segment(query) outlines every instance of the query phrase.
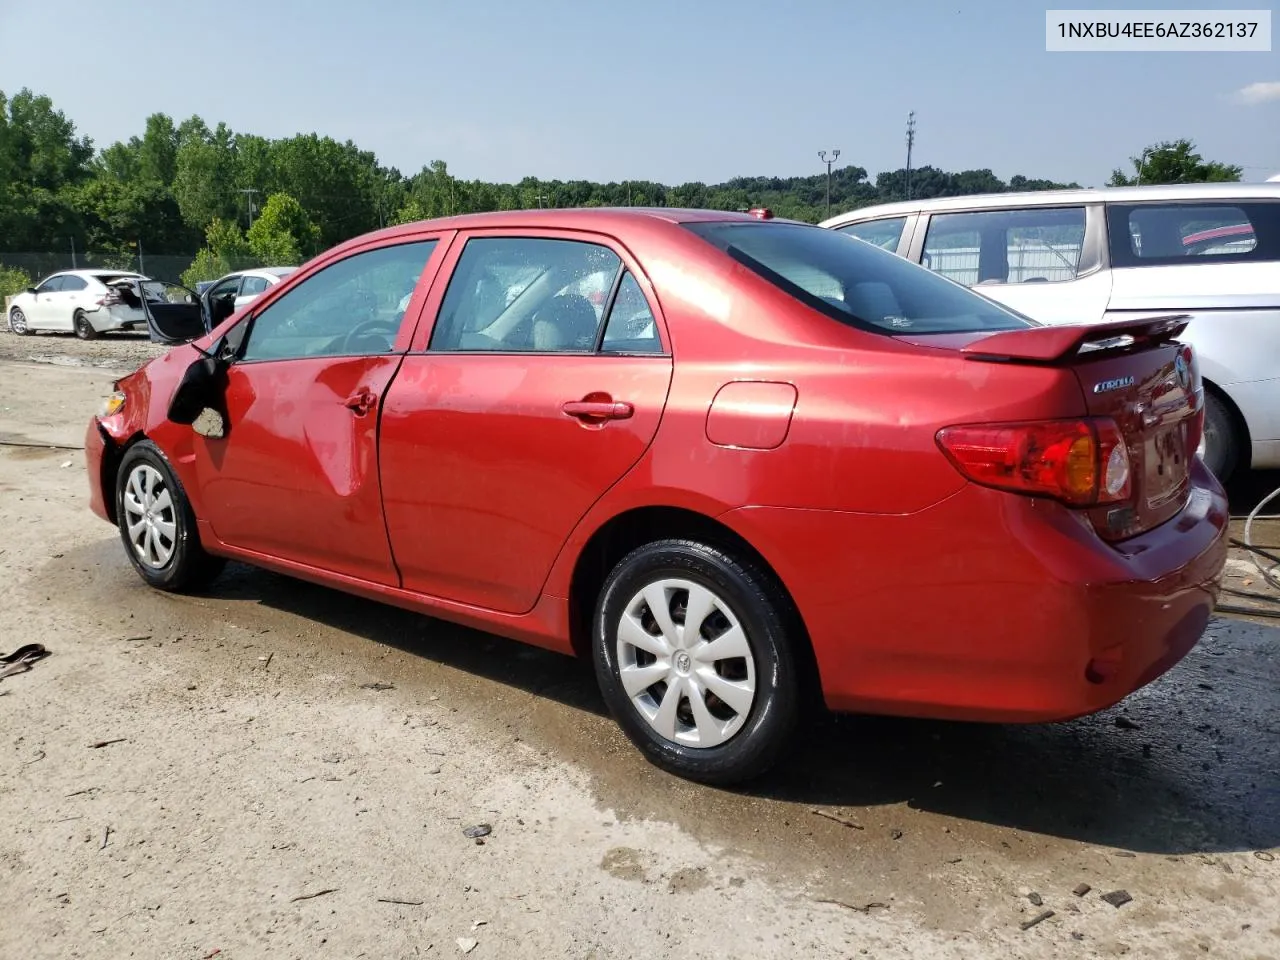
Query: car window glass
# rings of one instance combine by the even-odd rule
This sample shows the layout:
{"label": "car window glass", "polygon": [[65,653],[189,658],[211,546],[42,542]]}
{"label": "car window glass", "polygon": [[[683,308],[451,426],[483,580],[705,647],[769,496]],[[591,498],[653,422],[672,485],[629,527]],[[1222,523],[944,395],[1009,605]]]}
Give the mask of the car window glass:
{"label": "car window glass", "polygon": [[208,292],[209,299],[229,298],[233,298],[237,295],[241,282],[241,277],[235,276],[216,283]]}
{"label": "car window glass", "polygon": [[60,292],[76,292],[85,290],[88,286],[87,281],[82,277],[71,275],[61,278]]}
{"label": "car window glass", "polygon": [[623,276],[609,314],[601,347],[602,352],[613,353],[662,353],[663,349],[657,330],[655,319],[639,285],[629,270]]}
{"label": "car window glass", "polygon": [[605,299],[622,261],[608,247],[577,241],[536,238],[481,237],[468,240],[452,276],[428,348],[434,351],[554,352],[580,353],[593,351]]}
{"label": "car window glass", "polygon": [[1252,224],[1244,211],[1237,207],[1193,205],[1179,206],[1164,205],[1135,208],[1128,216],[1132,254],[1144,259],[1184,256],[1228,256],[1234,253],[1246,253],[1256,248],[1257,241]]}
{"label": "car window glass", "polygon": [[435,246],[435,239],[379,248],[352,255],[325,268],[301,282],[255,316],[240,358],[247,361],[329,356],[358,356],[385,353],[392,351],[404,313],[421,274]]}
{"label": "car window glass", "polygon": [[897,250],[906,221],[905,217],[884,219],[852,224],[837,228],[839,231],[858,238],[893,252]]}
{"label": "car window glass", "polygon": [[65,278],[62,276],[55,276],[47,279],[36,288],[36,292],[41,294],[46,293],[58,292],[62,287],[62,283]]}
{"label": "car window glass", "polygon": [[265,277],[253,276],[245,276],[243,280],[240,291],[240,296],[250,296],[259,294],[266,290],[268,283]]}
{"label": "car window glass", "polygon": [[1034,325],[1033,321],[890,253],[832,230],[798,224],[771,222],[719,222],[685,223],[688,228],[794,298],[833,319],[872,332],[904,334],[944,333],[1019,329]]}
{"label": "car window glass", "polygon": [[923,266],[963,284],[1057,282],[1075,279],[1079,274],[1085,234],[1086,215],[1083,207],[1059,208],[1047,207],[931,215],[925,239]]}

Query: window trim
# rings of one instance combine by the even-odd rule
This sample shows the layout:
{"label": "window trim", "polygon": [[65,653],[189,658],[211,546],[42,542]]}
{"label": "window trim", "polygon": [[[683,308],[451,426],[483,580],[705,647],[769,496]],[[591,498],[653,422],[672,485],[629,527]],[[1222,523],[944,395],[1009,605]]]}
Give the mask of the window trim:
{"label": "window trim", "polygon": [[[64,274],[62,278],[62,287],[56,292],[77,293],[82,293],[90,290],[90,279],[83,276],[72,274]],[[74,289],[66,289],[68,281],[81,284]]]}
{"label": "window trim", "polygon": [[[442,259],[431,290],[422,312],[422,317],[408,350],[408,354],[493,357],[499,356],[633,358],[672,358],[672,347],[660,302],[653,284],[630,251],[619,239],[609,234],[579,229],[511,226],[503,227],[474,228],[456,231],[446,256]],[[614,282],[625,272],[630,272],[635,278],[654,318],[656,331],[662,348],[661,352],[626,353],[622,352],[602,352],[594,348],[592,352],[475,350],[432,351],[428,348],[440,318],[440,309],[469,240],[486,238],[511,239],[547,239],[594,244],[610,250],[622,261]],[[597,339],[607,324],[612,302],[608,300]]]}
{"label": "window trim", "polygon": [[[1280,254],[1280,200],[1268,198],[1215,197],[1178,200],[1107,201],[1105,205],[1106,247],[1112,267],[1129,269],[1163,266],[1193,266],[1275,262]],[[1253,249],[1237,253],[1208,256],[1145,257],[1135,254],[1129,241],[1129,218],[1134,210],[1144,208],[1186,208],[1190,207],[1221,208],[1238,208],[1245,214],[1253,228],[1256,241]],[[1273,222],[1261,226],[1250,208],[1267,208]],[[1114,228],[1122,228],[1120,236],[1116,238]]]}
{"label": "window trim", "polygon": [[[1042,283],[1050,288],[1079,281],[1109,268],[1106,213],[1102,201],[1086,201],[1082,202],[1045,204],[1024,204],[1013,206],[958,207],[953,209],[921,211],[907,259],[943,277],[943,275],[924,265],[923,253],[934,217],[958,215],[1013,213],[1028,211],[1084,209],[1085,217],[1085,228],[1081,246],[1079,266],[1074,277],[1067,280],[1049,280]],[[1000,283],[992,282],[982,285],[988,288],[993,287],[1021,289],[1026,283],[1011,283],[1006,280]],[[974,290],[977,285],[961,284]]]}
{"label": "window trim", "polygon": [[[270,286],[254,301],[248,314],[233,325],[215,331],[214,340],[224,337],[236,327],[245,326],[245,331],[235,349],[232,365],[251,365],[312,360],[335,360],[359,358],[403,356],[420,320],[423,289],[434,284],[443,248],[452,242],[454,232],[431,232],[378,240],[349,249],[340,248],[305,271],[297,271],[279,283]],[[400,323],[400,327],[390,350],[383,353],[342,353],[287,357],[245,358],[243,354],[251,340],[258,317],[271,307],[284,294],[332,267],[365,254],[400,246],[427,242],[435,244],[425,262]],[[419,304],[418,313],[414,312],[415,303]]]}
{"label": "window trim", "polygon": [[850,231],[855,228],[867,225],[902,220],[902,226],[893,249],[885,247],[880,248],[897,255],[903,255],[904,247],[909,246],[910,240],[909,234],[915,214],[891,214],[883,216],[851,221],[831,228],[835,231],[850,236],[855,236]]}

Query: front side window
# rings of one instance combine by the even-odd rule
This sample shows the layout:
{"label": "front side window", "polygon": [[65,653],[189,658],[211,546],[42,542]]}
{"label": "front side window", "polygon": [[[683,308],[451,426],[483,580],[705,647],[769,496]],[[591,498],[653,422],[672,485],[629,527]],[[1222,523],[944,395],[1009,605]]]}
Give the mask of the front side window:
{"label": "front side window", "polygon": [[621,266],[621,259],[606,246],[573,240],[503,237],[481,237],[468,240],[458,261],[439,312],[428,349],[439,352],[458,351],[565,353],[591,353],[595,346],[608,292]]}
{"label": "front side window", "polygon": [[856,223],[837,228],[841,232],[873,244],[891,252],[896,252],[906,223],[906,217],[900,217]]}
{"label": "front side window", "polygon": [[930,217],[924,245],[924,266],[965,285],[1001,283],[1059,282],[1073,280],[1080,274],[1086,227],[1085,207],[1035,207],[1026,209],[937,214]]}
{"label": "front side window", "polygon": [[36,288],[36,293],[41,294],[56,292],[60,291],[66,277],[59,275],[48,278]]}
{"label": "front side window", "polygon": [[1243,202],[1226,204],[1213,202],[1152,203],[1108,206],[1108,223],[1112,262],[1114,266],[1187,265],[1199,263],[1280,259],[1280,201]]}
{"label": "front side window", "polygon": [[828,229],[787,223],[703,222],[684,226],[801,302],[840,322],[874,332],[917,334],[1010,330],[1036,325],[1031,320],[925,270],[896,255]]}
{"label": "front side window", "polygon": [[255,315],[239,359],[246,361],[271,360],[327,356],[362,356],[389,353],[393,348],[407,304],[436,244],[434,239],[383,247],[355,254],[316,272]]}

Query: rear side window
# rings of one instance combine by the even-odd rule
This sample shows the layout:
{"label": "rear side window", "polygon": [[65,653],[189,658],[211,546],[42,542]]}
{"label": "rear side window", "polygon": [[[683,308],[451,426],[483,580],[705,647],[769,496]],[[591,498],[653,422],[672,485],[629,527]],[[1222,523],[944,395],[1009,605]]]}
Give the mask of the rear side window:
{"label": "rear side window", "polygon": [[1150,265],[1190,265],[1198,263],[1269,260],[1280,260],[1280,201],[1230,203],[1206,202],[1119,204],[1108,205],[1107,212],[1112,264],[1119,267]]}
{"label": "rear side window", "polygon": [[1061,282],[1075,279],[1082,271],[1082,258],[1086,228],[1085,207],[1050,208],[1046,207],[934,215],[930,217],[924,245],[923,266],[966,285],[998,283]]}
{"label": "rear side window", "polygon": [[853,236],[892,252],[896,252],[906,223],[906,217],[893,218],[869,221],[836,228],[839,232]]}
{"label": "rear side window", "polygon": [[919,334],[1006,330],[1035,326],[1033,321],[886,251],[831,230],[798,224],[746,222],[701,222],[684,226],[801,302],[841,322],[874,332]]}
{"label": "rear side window", "polygon": [[243,280],[240,293],[243,296],[257,295],[265,291],[268,285],[267,279],[259,276],[245,276]]}
{"label": "rear side window", "polygon": [[88,289],[88,283],[84,278],[72,275],[69,275],[62,278],[62,282],[60,288],[61,292],[76,292]]}

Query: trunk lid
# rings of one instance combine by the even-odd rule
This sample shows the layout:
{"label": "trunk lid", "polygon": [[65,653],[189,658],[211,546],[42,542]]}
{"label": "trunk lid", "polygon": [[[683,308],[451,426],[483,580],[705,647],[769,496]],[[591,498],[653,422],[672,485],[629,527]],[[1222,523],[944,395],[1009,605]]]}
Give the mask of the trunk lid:
{"label": "trunk lid", "polygon": [[1179,514],[1189,497],[1191,460],[1196,456],[1203,424],[1203,392],[1192,347],[1175,340],[1191,318],[1179,315],[1076,326],[1040,326],[988,335],[980,333],[897,338],[923,346],[951,348],[973,361],[1069,368],[1077,379],[1088,416],[1111,418],[1118,425],[1128,451],[1131,475],[1131,494],[1128,501],[1086,509],[1095,528],[1106,539],[1119,540],[1148,530]]}

